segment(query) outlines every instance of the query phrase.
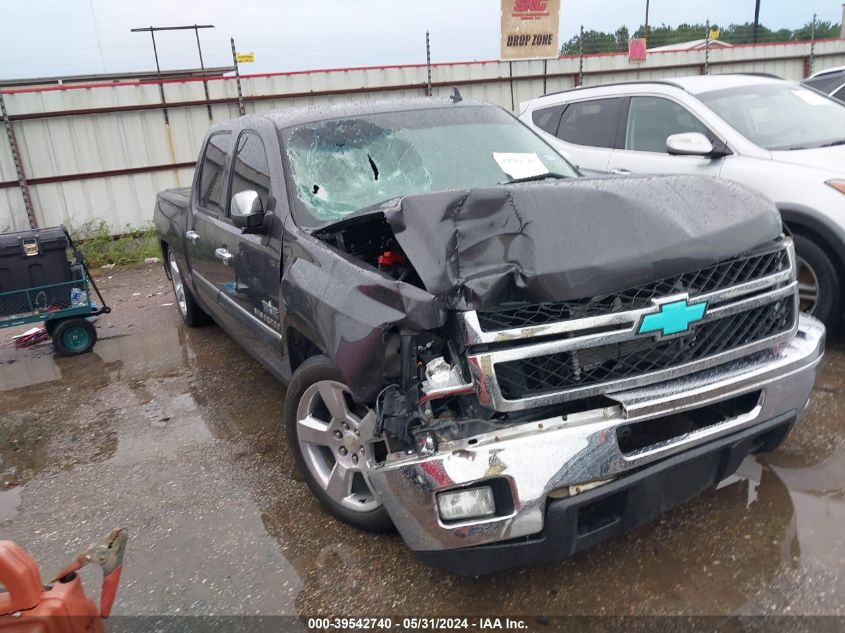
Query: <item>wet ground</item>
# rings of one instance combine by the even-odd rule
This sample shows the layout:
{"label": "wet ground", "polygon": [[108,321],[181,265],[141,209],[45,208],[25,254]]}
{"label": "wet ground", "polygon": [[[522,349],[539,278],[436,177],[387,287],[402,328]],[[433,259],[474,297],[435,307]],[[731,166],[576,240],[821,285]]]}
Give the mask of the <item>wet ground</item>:
{"label": "wet ground", "polygon": [[[832,341],[807,415],[779,452],[745,461],[740,476],[629,535],[603,544],[568,561],[476,579],[459,579],[420,565],[397,536],[362,533],[339,523],[320,510],[303,483],[292,479],[290,456],[281,433],[283,388],[216,326],[190,330],[180,324],[169,287],[159,267],[103,273],[102,286],[115,311],[98,322],[100,339],[93,353],[73,358],[54,357],[50,343],[23,352],[7,346],[7,330],[0,332],[0,538],[14,540],[38,559],[46,576],[116,525],[126,527],[131,537],[114,614],[294,614],[383,615],[724,614],[845,614],[845,343]],[[93,587],[98,573],[85,572],[83,578]]]}

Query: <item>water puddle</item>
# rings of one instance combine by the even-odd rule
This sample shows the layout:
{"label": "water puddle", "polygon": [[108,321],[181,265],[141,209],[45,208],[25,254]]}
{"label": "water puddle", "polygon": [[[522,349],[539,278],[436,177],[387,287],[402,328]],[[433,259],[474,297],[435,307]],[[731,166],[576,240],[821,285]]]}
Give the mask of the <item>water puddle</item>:
{"label": "water puddle", "polygon": [[62,359],[45,353],[0,366],[0,485],[0,534],[21,543],[46,567],[57,566],[117,525],[129,529],[130,547],[116,614],[256,613],[428,614],[759,613],[791,607],[791,613],[839,611],[845,589],[845,415],[845,365],[841,345],[830,350],[810,412],[778,452],[745,460],[737,474],[707,493],[629,535],[605,543],[570,560],[478,579],[457,579],[420,565],[398,536],[360,532],[334,520],[317,506],[304,484],[291,478],[292,462],[281,433],[284,388],[216,327],[193,330],[176,327],[150,333],[101,339],[92,354]]}

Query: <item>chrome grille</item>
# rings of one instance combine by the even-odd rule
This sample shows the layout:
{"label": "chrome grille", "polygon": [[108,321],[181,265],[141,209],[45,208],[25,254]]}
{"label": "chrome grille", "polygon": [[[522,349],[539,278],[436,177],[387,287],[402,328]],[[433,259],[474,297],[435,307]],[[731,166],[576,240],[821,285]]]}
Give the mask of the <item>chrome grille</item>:
{"label": "chrome grille", "polygon": [[580,300],[522,305],[489,312],[477,312],[481,329],[488,332],[512,328],[519,328],[570,319],[607,314],[646,307],[650,306],[653,299],[685,292],[692,298],[701,294],[727,288],[788,269],[789,265],[786,249],[779,247],[764,253],[748,255],[685,274],[669,277],[613,293]]}
{"label": "chrome grille", "polygon": [[509,399],[517,399],[558,390],[618,380],[675,367],[765,339],[791,330],[795,319],[793,297],[787,297],[777,302],[708,322],[680,337],[661,341],[646,337],[619,343],[512,361],[497,365],[496,372],[503,397]]}
{"label": "chrome grille", "polygon": [[[485,315],[474,312],[462,313],[462,322],[469,363],[480,403],[497,411],[510,411],[551,404],[658,382],[704,369],[759,351],[789,339],[797,328],[798,302],[794,269],[794,250],[791,240],[785,238],[776,249],[755,253],[706,268],[582,302],[567,302],[510,308]],[[638,332],[642,319],[656,312],[660,303],[682,300],[708,303],[704,317],[684,332],[666,337]]]}

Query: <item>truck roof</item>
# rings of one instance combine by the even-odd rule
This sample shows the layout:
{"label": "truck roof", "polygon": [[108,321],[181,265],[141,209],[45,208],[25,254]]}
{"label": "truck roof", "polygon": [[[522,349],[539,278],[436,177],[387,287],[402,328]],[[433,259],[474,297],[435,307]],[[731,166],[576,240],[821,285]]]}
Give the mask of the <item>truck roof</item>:
{"label": "truck roof", "polygon": [[[453,103],[449,97],[416,97],[414,98],[404,98],[369,100],[290,107],[247,115],[236,120],[241,121],[253,118],[262,118],[271,120],[277,128],[281,129],[312,122],[390,112],[443,108],[468,107],[499,107],[492,104],[466,99]],[[223,128],[229,127],[232,122],[217,124]]]}

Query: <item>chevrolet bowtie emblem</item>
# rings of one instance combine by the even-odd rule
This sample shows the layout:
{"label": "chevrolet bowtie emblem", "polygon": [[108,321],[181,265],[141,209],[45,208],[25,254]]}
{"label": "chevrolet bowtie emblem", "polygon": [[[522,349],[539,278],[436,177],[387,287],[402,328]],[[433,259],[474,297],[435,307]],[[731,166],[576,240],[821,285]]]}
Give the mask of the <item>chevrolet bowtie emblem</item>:
{"label": "chevrolet bowtie emblem", "polygon": [[658,333],[658,337],[664,337],[685,332],[689,329],[690,325],[701,320],[704,316],[707,306],[707,302],[701,302],[690,304],[688,298],[684,297],[677,300],[672,300],[660,303],[656,312],[644,316],[637,331],[638,334]]}

